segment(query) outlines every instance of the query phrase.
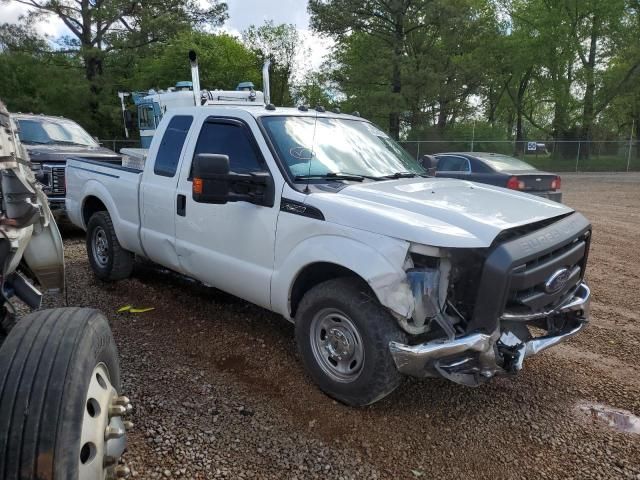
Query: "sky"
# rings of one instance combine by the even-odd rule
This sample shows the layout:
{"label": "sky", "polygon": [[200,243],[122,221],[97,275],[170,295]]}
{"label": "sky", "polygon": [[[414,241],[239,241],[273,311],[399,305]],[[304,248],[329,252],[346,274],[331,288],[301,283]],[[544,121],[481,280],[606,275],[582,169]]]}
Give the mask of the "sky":
{"label": "sky", "polygon": [[[223,30],[237,36],[252,24],[260,25],[269,20],[273,20],[275,24],[290,23],[296,26],[304,43],[304,47],[309,50],[310,54],[298,59],[297,71],[294,77],[299,78],[307,71],[318,68],[332,44],[330,39],[320,37],[309,29],[309,15],[307,11],[307,0],[225,0],[228,6],[229,20],[225,23]],[[11,1],[7,4],[0,3],[1,20],[11,23],[17,22],[20,15],[28,11],[26,6]],[[37,30],[41,33],[56,38],[69,32],[61,21],[52,17],[48,20],[38,23]]]}

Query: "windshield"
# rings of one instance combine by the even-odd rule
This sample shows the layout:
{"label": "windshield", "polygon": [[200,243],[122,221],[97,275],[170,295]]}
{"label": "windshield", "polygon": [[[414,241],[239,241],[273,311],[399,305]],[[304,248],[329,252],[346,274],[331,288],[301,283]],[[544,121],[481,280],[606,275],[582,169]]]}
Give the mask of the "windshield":
{"label": "windshield", "polygon": [[516,158],[505,155],[498,154],[484,155],[477,154],[478,157],[486,162],[497,171],[511,171],[536,170],[536,168]]}
{"label": "windshield", "polygon": [[262,118],[262,122],[280,157],[293,177],[328,177],[339,178],[334,175],[370,177],[378,178],[400,174],[421,175],[427,173],[407,152],[382,131],[368,122],[355,120],[296,116],[271,116]]}
{"label": "windshield", "polygon": [[50,120],[44,118],[40,119],[17,119],[19,127],[19,135],[22,142],[26,144],[68,144],[88,146],[97,146],[96,141],[83,129],[76,123],[66,120]]}

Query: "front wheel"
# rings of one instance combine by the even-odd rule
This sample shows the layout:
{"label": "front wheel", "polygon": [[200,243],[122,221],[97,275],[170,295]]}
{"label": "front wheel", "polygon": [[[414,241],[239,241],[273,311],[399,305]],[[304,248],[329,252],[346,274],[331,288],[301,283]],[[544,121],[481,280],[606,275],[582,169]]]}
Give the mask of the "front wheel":
{"label": "front wheel", "polygon": [[130,426],[121,417],[131,409],[128,398],[119,396],[120,376],[116,347],[107,321],[98,311],[84,308],[61,308],[36,312],[19,320],[0,348],[0,473],[0,477],[6,480],[33,479],[37,478],[59,480],[67,479],[94,480],[127,476],[128,468],[118,464],[126,444],[125,429]]}
{"label": "front wheel", "polygon": [[296,317],[296,340],[305,366],[310,375],[323,391],[332,397],[348,405],[359,406],[371,404],[383,398],[399,386],[403,377],[397,370],[389,350],[389,343],[393,341],[406,343],[406,336],[388,312],[361,281],[351,278],[340,278],[327,281],[311,289],[302,299]]}

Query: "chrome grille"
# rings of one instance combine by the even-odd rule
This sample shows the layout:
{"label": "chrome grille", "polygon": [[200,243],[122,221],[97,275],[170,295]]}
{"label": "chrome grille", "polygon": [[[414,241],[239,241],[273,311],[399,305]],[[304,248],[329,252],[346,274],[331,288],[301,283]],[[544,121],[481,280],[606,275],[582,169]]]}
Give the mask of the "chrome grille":
{"label": "chrome grille", "polygon": [[[555,306],[571,291],[578,285],[583,278],[587,254],[589,247],[589,238],[590,232],[586,232],[551,252],[528,261],[512,270],[506,310],[510,312],[535,312]],[[557,291],[549,292],[545,288],[546,282],[557,272],[562,269],[568,269],[568,278],[564,286]]]}
{"label": "chrome grille", "polygon": [[65,169],[64,165],[59,167],[51,167],[51,181],[50,185],[52,194],[66,195],[65,173]]}

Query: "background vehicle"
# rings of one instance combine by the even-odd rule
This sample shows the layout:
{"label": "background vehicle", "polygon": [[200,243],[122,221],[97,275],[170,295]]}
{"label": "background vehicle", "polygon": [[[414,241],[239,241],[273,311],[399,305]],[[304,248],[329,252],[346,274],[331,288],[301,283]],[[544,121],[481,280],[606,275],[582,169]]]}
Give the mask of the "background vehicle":
{"label": "background vehicle", "polygon": [[[177,108],[195,106],[207,101],[215,101],[219,103],[255,103],[264,105],[266,97],[268,104],[268,83],[265,83],[265,92],[255,91],[253,82],[240,82],[234,90],[200,90],[197,56],[193,50],[188,53],[192,71],[192,81],[178,81],[176,85],[165,90],[154,90],[131,92],[119,92],[123,114],[125,135],[129,137],[129,131],[133,125],[130,111],[126,109],[124,100],[127,96],[132,98],[136,107],[137,121],[140,137],[140,145],[143,150],[149,148],[157,127],[163,116],[167,111]],[[144,153],[131,149],[127,149],[128,155],[134,157],[143,157]],[[268,69],[271,62],[267,60],[263,67],[263,75],[268,79]]]}
{"label": "background vehicle", "polygon": [[[204,106],[167,111],[152,142],[143,171],[79,159],[69,159],[67,204],[70,221],[86,230],[87,253],[95,275],[104,280],[120,280],[130,275],[135,254],[276,312],[295,323],[297,342],[307,371],[325,392],[347,404],[362,405],[376,402],[397,387],[403,374],[442,377],[467,385],[477,385],[495,375],[519,371],[525,358],[580,332],[588,320],[589,290],[583,281],[591,228],[584,216],[559,203],[504,189],[441,178],[426,178],[424,170],[405,151],[372,124],[360,118],[317,110],[208,103]],[[535,338],[527,326],[541,327],[547,334]]]}
{"label": "background vehicle", "polygon": [[[84,308],[64,308],[39,310],[42,295],[36,286],[45,291],[62,292],[64,288],[64,261],[62,240],[44,194],[36,182],[30,167],[27,154],[16,134],[15,127],[4,105],[0,101],[0,184],[1,194],[0,231],[0,262],[2,269],[0,320],[0,477],[4,480],[43,478],[60,480],[73,478],[88,479],[122,478],[128,476],[128,468],[119,462],[126,445],[125,429],[132,426],[122,418],[132,408],[127,397],[119,396],[120,376],[116,347],[107,320],[98,311]],[[19,302],[36,311],[21,317]]]}
{"label": "background vehicle", "polygon": [[47,194],[51,208],[56,211],[65,209],[65,171],[66,159],[71,156],[79,156],[85,158],[99,159],[103,161],[121,163],[121,157],[111,150],[100,146],[96,140],[78,124],[66,118],[19,113],[12,115],[18,126],[21,141],[27,149],[31,160],[36,180],[42,184],[43,191]]}
{"label": "background vehicle", "polygon": [[442,153],[435,155],[437,160],[437,176],[442,177],[463,179],[508,188],[551,199],[558,202],[562,202],[561,179],[558,175],[540,171],[527,163],[513,157],[500,154],[475,152],[473,153]]}

